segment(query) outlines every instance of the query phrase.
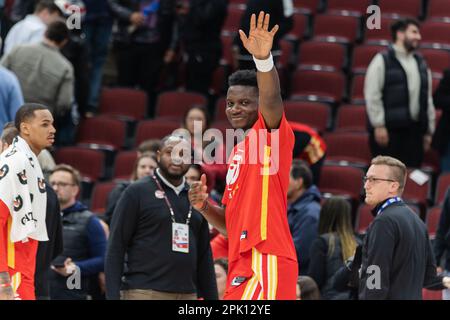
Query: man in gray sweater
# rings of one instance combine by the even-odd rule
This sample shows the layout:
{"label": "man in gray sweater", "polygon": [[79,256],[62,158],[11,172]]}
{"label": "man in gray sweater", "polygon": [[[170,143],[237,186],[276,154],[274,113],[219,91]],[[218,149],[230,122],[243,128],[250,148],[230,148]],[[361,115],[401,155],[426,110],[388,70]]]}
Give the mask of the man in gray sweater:
{"label": "man in gray sweater", "polygon": [[399,159],[409,167],[420,167],[423,159],[424,152],[430,148],[431,138],[435,128],[435,111],[432,98],[432,85],[431,74],[423,57],[415,52],[419,45],[421,38],[418,22],[413,19],[396,20],[391,27],[393,43],[387,50],[376,55],[368,67],[365,80],[364,91],[369,121],[370,145],[373,157],[381,154],[391,156]]}
{"label": "man in gray sweater", "polygon": [[67,41],[68,37],[68,30],[66,24],[62,21],[58,20],[50,24],[45,33],[44,40],[37,44],[16,46],[10,53],[3,57],[0,63],[16,75],[21,86],[25,102],[29,102],[40,103],[47,106],[55,118],[62,117],[65,113],[69,111],[74,97],[74,79],[73,68],[70,63],[59,51]]}

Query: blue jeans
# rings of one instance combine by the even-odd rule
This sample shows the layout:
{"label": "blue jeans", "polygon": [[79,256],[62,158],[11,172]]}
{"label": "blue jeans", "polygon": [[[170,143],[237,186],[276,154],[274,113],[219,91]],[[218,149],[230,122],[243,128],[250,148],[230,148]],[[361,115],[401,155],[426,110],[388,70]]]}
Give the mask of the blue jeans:
{"label": "blue jeans", "polygon": [[445,152],[441,157],[441,172],[450,172],[450,141],[449,141]]}
{"label": "blue jeans", "polygon": [[91,68],[91,72],[90,79],[91,77],[90,90],[88,104],[91,107],[97,107],[101,87],[103,67],[107,57],[110,38],[112,31],[112,23],[104,23],[88,22],[90,23],[85,23],[84,28],[86,36],[86,40],[89,48],[89,57]]}

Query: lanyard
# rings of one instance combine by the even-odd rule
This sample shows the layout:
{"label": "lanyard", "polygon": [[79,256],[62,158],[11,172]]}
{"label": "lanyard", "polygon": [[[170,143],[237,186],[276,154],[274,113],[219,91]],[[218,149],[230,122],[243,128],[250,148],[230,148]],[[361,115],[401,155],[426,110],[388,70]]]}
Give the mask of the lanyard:
{"label": "lanyard", "polygon": [[380,208],[377,213],[377,215],[381,214],[387,207],[395,203],[403,202],[403,200],[399,197],[392,197],[394,198],[390,198],[387,200],[385,202]]}
{"label": "lanyard", "polygon": [[[174,212],[174,211],[166,195],[166,193],[163,189],[158,179],[153,175],[152,177],[156,183],[158,187],[159,190],[163,193],[165,201],[170,210],[171,218],[173,223],[176,223]],[[192,213],[192,205],[190,205],[188,215],[186,221],[186,225],[189,225]]]}

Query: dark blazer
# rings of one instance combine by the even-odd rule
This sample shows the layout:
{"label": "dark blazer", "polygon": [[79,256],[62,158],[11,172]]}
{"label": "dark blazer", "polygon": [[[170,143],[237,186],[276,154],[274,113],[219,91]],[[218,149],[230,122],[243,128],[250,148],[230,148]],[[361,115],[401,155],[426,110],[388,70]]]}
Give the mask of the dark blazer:
{"label": "dark blazer", "polygon": [[361,278],[359,296],[360,300],[393,300],[406,299],[411,300],[422,299],[422,288],[439,289],[444,289],[442,282],[442,277],[436,275],[436,266],[426,226],[418,216],[403,202],[399,202],[390,205],[377,216],[369,227],[363,244],[362,255]]}
{"label": "dark blazer", "polygon": [[450,69],[446,69],[444,72],[444,75],[439,84],[435,92],[433,97],[436,108],[442,109],[442,116],[438,124],[435,132],[433,138],[432,147],[439,151],[441,153],[445,152],[447,146],[450,140]]}

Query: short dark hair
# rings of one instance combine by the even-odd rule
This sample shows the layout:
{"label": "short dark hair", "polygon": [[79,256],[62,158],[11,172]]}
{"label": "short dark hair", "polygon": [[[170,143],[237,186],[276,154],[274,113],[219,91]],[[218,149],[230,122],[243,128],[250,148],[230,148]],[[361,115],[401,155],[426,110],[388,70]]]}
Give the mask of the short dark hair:
{"label": "short dark hair", "polygon": [[402,19],[394,21],[391,25],[391,35],[394,42],[397,40],[397,32],[399,31],[403,32],[407,29],[409,25],[414,25],[418,28],[420,28],[420,24],[416,19],[412,18],[404,18],[406,19]]}
{"label": "short dark hair", "polygon": [[15,126],[13,122],[7,122],[4,126],[0,138],[3,143],[5,143],[9,145],[11,145],[14,139],[19,133]]}
{"label": "short dark hair", "polygon": [[58,12],[59,12],[61,16],[63,15],[61,9],[55,4],[53,0],[40,0],[39,2],[38,0],[34,11],[36,13],[38,13],[46,9],[51,13]]}
{"label": "short dark hair", "polygon": [[62,171],[71,174],[73,184],[74,184],[80,188],[81,188],[81,184],[82,180],[80,172],[75,168],[70,165],[66,164],[59,164],[55,166],[51,173],[52,174],[58,171]]}
{"label": "short dark hair", "polygon": [[205,106],[201,105],[192,105],[185,113],[183,119],[183,126],[186,127],[186,123],[187,117],[190,111],[195,109],[200,110],[203,114],[206,120],[205,126],[205,130],[209,129],[211,122],[211,118],[210,114],[208,110]]}
{"label": "short dark hair", "polygon": [[61,44],[64,40],[68,39],[69,35],[69,31],[67,27],[65,22],[62,20],[58,20],[51,23],[50,24],[47,28],[46,32],[45,33],[45,37],[49,40],[56,42],[57,44]]}
{"label": "short dark hair", "polygon": [[142,153],[151,152],[155,154],[161,149],[161,141],[158,139],[148,139],[150,140],[146,140],[139,144],[138,148],[138,152],[142,154]]}
{"label": "short dark hair", "polygon": [[19,111],[16,112],[14,124],[19,133],[20,133],[20,127],[21,123],[26,121],[35,117],[35,113],[33,112],[40,110],[49,110],[47,107],[41,104],[35,103],[26,103],[17,110]]}
{"label": "short dark hair", "polygon": [[226,274],[228,274],[228,260],[225,258],[219,258],[214,260],[214,264],[216,264],[220,266],[225,270]]}
{"label": "short dark hair", "polygon": [[303,184],[305,189],[307,189],[312,186],[313,182],[313,175],[311,170],[309,166],[305,161],[298,159],[294,159],[292,163],[291,168],[290,174],[292,178],[297,179],[303,178]]}
{"label": "short dark hair", "polygon": [[256,72],[255,70],[238,70],[229,76],[228,81],[228,85],[231,86],[239,86],[237,85],[254,87],[258,90],[258,86]]}

